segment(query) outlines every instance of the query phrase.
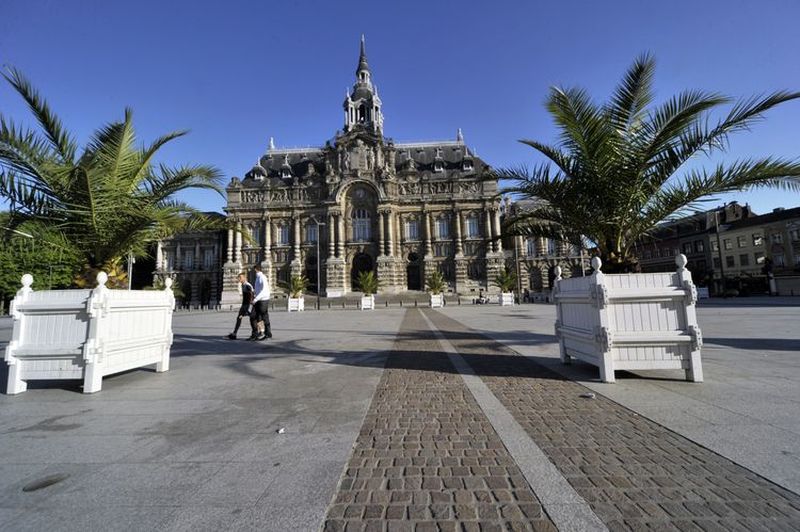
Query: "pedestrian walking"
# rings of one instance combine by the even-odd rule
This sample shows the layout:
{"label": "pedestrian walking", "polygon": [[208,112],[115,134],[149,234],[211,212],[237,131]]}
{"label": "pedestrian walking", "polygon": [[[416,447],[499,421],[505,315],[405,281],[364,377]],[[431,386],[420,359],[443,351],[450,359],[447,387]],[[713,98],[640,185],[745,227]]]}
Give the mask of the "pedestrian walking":
{"label": "pedestrian walking", "polygon": [[235,340],[243,318],[251,316],[254,294],[254,288],[247,280],[245,273],[238,273],[238,282],[240,283],[242,296],[242,302],[237,315],[235,327],[232,333],[228,334],[226,338],[230,340]]}
{"label": "pedestrian walking", "polygon": [[253,301],[253,310],[250,317],[252,333],[248,340],[253,341],[259,341],[272,338],[271,327],[268,312],[268,306],[271,293],[269,282],[260,265],[256,264],[253,268],[255,272],[254,294]]}

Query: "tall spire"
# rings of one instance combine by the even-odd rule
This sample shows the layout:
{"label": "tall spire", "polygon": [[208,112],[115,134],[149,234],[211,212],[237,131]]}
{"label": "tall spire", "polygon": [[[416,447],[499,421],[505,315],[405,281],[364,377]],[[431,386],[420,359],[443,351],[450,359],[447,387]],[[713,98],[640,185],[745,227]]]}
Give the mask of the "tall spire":
{"label": "tall spire", "polygon": [[359,64],[356,73],[357,79],[361,80],[360,72],[364,71],[369,72],[369,66],[367,60],[365,49],[365,37],[362,33],[360,44],[360,51]]}

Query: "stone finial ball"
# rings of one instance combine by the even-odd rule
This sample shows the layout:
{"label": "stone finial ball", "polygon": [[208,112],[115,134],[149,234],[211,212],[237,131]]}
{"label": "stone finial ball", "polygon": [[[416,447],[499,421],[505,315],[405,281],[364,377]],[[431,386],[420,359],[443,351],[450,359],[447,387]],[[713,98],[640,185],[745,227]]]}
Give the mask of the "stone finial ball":
{"label": "stone finial ball", "polygon": [[28,288],[32,285],[33,281],[34,280],[32,275],[30,274],[24,274],[21,279],[21,284],[22,282],[23,287]]}
{"label": "stone finial ball", "polygon": [[100,271],[102,272],[99,272],[96,279],[98,284],[98,286],[103,286],[107,283],[108,279],[108,274],[105,272]]}
{"label": "stone finial ball", "polygon": [[591,265],[594,270],[595,271],[599,271],[601,270],[602,262],[600,258],[596,256],[594,257],[593,257],[591,261]]}
{"label": "stone finial ball", "polygon": [[678,254],[680,255],[676,256],[675,262],[679,269],[684,269],[688,261],[686,256],[683,254]]}
{"label": "stone finial ball", "polygon": [[166,289],[171,289],[173,285],[173,281],[171,278],[167,277],[164,281],[164,285]]}

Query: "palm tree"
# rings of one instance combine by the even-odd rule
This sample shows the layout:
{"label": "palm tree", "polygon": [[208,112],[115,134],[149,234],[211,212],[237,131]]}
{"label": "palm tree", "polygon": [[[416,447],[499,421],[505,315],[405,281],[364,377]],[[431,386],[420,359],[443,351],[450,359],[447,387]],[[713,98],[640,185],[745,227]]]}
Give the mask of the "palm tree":
{"label": "palm tree", "polygon": [[158,151],[167,143],[185,135],[187,131],[175,131],[162,136],[146,147],[138,146],[130,109],[126,109],[122,121],[110,123],[96,131],[82,150],[45,101],[18,70],[10,69],[2,75],[27,103],[38,124],[38,130],[19,128],[11,119],[0,115],[0,194],[10,205],[10,224],[12,228],[24,223],[42,224],[59,231],[81,256],[84,264],[75,284],[92,280],[99,269],[107,271],[121,283],[125,279],[120,267],[123,257],[145,255],[149,244],[179,231],[213,226],[213,222],[188,205],[174,199],[175,193],[189,188],[211,189],[220,193],[220,172],[211,166],[191,165],[172,167],[153,163]]}
{"label": "palm tree", "polygon": [[771,157],[736,160],[703,168],[685,164],[695,156],[708,156],[726,150],[730,134],[749,129],[768,110],[779,104],[800,97],[800,93],[781,91],[736,102],[722,119],[712,122],[710,113],[733,100],[720,94],[696,90],[686,91],[657,106],[653,105],[654,58],[646,53],[634,62],[608,102],[597,106],[584,90],[552,88],[545,104],[560,133],[555,146],[527,139],[520,141],[544,155],[549,161],[532,168],[519,167],[500,170],[497,177],[513,181],[507,192],[535,200],[533,208],[505,221],[505,229],[509,234],[548,237],[580,245],[584,238],[595,244],[608,272],[634,271],[638,266],[633,244],[646,238],[659,223],[684,215],[715,194],[765,186],[800,189],[800,161]]}

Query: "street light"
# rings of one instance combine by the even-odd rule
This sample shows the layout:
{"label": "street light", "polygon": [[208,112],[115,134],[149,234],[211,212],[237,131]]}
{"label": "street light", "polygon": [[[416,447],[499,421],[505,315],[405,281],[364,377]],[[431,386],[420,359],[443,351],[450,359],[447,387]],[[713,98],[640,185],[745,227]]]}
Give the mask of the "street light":
{"label": "street light", "polygon": [[326,224],[318,221],[315,216],[312,215],[310,218],[313,223],[317,226],[316,243],[316,254],[317,264],[316,273],[317,277],[316,281],[317,297],[317,308],[319,311],[320,307],[321,282],[320,241],[321,234],[320,227],[325,226]]}

